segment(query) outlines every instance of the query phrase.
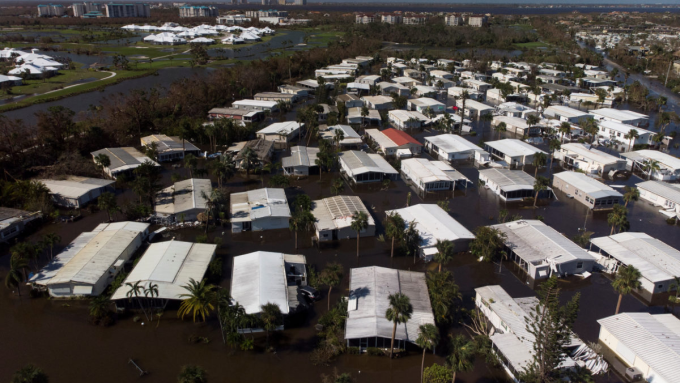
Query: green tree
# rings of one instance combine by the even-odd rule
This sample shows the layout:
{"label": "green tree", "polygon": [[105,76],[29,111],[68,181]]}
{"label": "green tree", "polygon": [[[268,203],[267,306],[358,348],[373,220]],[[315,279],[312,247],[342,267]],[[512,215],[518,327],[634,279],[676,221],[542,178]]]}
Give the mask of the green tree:
{"label": "green tree", "polygon": [[455,336],[450,336],[450,340],[449,345],[450,353],[446,358],[446,363],[452,374],[451,383],[455,382],[456,375],[460,372],[467,372],[474,369],[475,345],[471,340],[462,335],[457,335]]}
{"label": "green tree", "polygon": [[541,167],[545,166],[547,162],[546,160],[546,156],[545,154],[541,152],[536,152],[533,157],[532,164],[535,168],[535,178],[537,177],[537,173],[540,167]]}
{"label": "green tree", "polygon": [[559,140],[555,139],[551,139],[548,144],[550,152],[550,168],[552,169],[554,154],[556,151],[561,149],[561,143]]}
{"label": "green tree", "polygon": [[565,121],[560,124],[558,131],[561,135],[561,142],[563,143],[566,136],[570,134],[571,132],[571,124]]}
{"label": "green tree", "polygon": [[269,187],[286,188],[290,186],[290,180],[288,177],[278,174],[280,175],[275,175],[271,176],[268,182]]}
{"label": "green tree", "polygon": [[624,190],[625,190],[623,197],[623,199],[625,203],[624,207],[627,207],[628,203],[632,201],[636,201],[640,198],[640,193],[638,188],[626,186]]}
{"label": "green tree", "polygon": [[12,378],[10,383],[49,383],[49,378],[45,372],[40,368],[32,364],[28,364],[13,374]]}
{"label": "green tree", "polygon": [[184,156],[184,167],[188,169],[190,174],[188,178],[193,178],[193,173],[196,169],[197,168],[198,160],[194,155],[189,153]]}
{"label": "green tree", "polygon": [[623,206],[615,204],[612,211],[608,214],[607,219],[608,224],[611,226],[611,230],[610,235],[613,235],[616,227],[620,231],[624,231],[628,228],[629,224],[627,217],[627,209]]}
{"label": "green tree", "polygon": [[360,247],[359,248],[360,238],[360,232],[368,228],[368,215],[364,212],[360,211],[356,211],[352,217],[351,225],[351,229],[357,233],[357,257],[359,257],[359,253]]}
{"label": "green tree", "polygon": [[110,311],[109,309],[111,304],[110,297],[106,294],[102,294],[90,300],[89,309],[89,315],[95,320],[99,320],[103,318],[108,315]]}
{"label": "green tree", "polygon": [[500,122],[500,123],[494,126],[493,128],[497,133],[498,131],[498,140],[502,139],[501,138],[501,133],[507,131],[507,124],[504,122]]}
{"label": "green tree", "polygon": [[640,280],[641,276],[640,271],[630,264],[629,266],[621,266],[618,270],[615,278],[612,282],[612,286],[619,295],[616,308],[615,315],[619,313],[620,306],[622,301],[623,295],[627,295],[640,288],[641,284]]}
{"label": "green tree", "polygon": [[319,276],[321,284],[328,286],[328,310],[330,310],[330,300],[332,288],[339,285],[343,278],[343,268],[340,264],[335,262],[331,262],[322,270]]}
{"label": "green tree", "polygon": [[241,153],[241,166],[246,172],[246,177],[249,178],[251,172],[255,167],[259,165],[259,159],[257,155],[253,149],[247,146]]}
{"label": "green tree", "polygon": [[451,273],[446,271],[436,273],[432,272],[428,272],[426,281],[431,304],[436,322],[440,325],[452,322],[457,308],[457,303],[461,298],[459,287],[455,282]]}
{"label": "green tree", "polygon": [[402,240],[406,229],[406,223],[399,213],[388,213],[385,222],[385,229],[386,237],[391,240],[391,257],[395,256],[394,255],[395,242]]}
{"label": "green tree", "polygon": [[442,241],[438,239],[435,246],[438,252],[434,256],[434,261],[439,264],[438,270],[441,274],[442,264],[446,264],[450,262],[453,258],[454,248],[454,244],[450,241]]}
{"label": "green tree", "polygon": [[112,214],[120,210],[117,204],[117,200],[115,194],[108,192],[104,192],[98,197],[98,201],[97,205],[99,209],[107,212],[109,222],[113,221],[112,220]]}
{"label": "green tree", "polygon": [[217,179],[219,188],[222,188],[222,184],[223,180],[227,181],[233,177],[236,171],[236,165],[234,160],[231,155],[223,155],[216,161],[214,161],[212,166],[213,174]]}
{"label": "green tree", "polygon": [[496,228],[485,226],[480,226],[475,231],[475,239],[471,242],[470,249],[471,253],[476,257],[488,262],[495,260],[499,252],[505,246],[504,241],[507,237],[503,232]]}
{"label": "green tree", "polygon": [[260,320],[262,324],[263,328],[266,332],[266,337],[267,345],[269,348],[269,335],[270,331],[274,331],[283,323],[283,319],[281,311],[278,305],[274,303],[268,303],[261,306]]}
{"label": "green tree", "polygon": [[432,324],[425,324],[419,326],[419,333],[415,343],[422,348],[423,352],[421,363],[421,383],[424,381],[424,370],[425,354],[427,350],[434,350],[437,345],[439,341],[439,332],[436,326]]}
{"label": "green tree", "polygon": [[409,297],[400,292],[388,295],[389,306],[386,311],[385,316],[387,320],[393,322],[393,327],[391,339],[390,358],[393,358],[394,342],[398,323],[399,324],[404,324],[408,322],[412,316],[413,310]]}
{"label": "green tree", "polygon": [[205,279],[199,282],[190,277],[188,284],[182,286],[188,293],[181,294],[179,297],[183,299],[178,312],[178,317],[183,319],[185,315],[192,314],[195,323],[197,314],[201,316],[203,322],[210,313],[215,308],[214,303],[216,299],[215,286],[206,283]]}
{"label": "green tree", "polygon": [[9,289],[16,288],[20,297],[21,295],[21,291],[20,287],[21,283],[25,280],[25,273],[28,268],[28,262],[27,260],[15,255],[11,255],[10,259],[9,268],[8,272],[5,278],[5,286]]}
{"label": "green tree", "polygon": [[134,170],[136,177],[134,181],[133,188],[140,197],[140,199],[146,197],[151,207],[153,208],[155,195],[161,188],[161,184],[160,182],[162,177],[159,166],[155,166],[151,161],[146,161]]}
{"label": "green tree", "polygon": [[105,175],[106,175],[104,169],[109,167],[111,163],[110,160],[109,156],[103,153],[100,153],[94,157],[94,161],[97,168]]}
{"label": "green tree", "polygon": [[639,132],[635,129],[630,129],[630,131],[628,133],[624,135],[624,138],[629,140],[629,144],[628,151],[631,151],[631,149],[635,140],[639,138]]}
{"label": "green tree", "polygon": [[58,234],[54,233],[49,233],[45,235],[44,234],[42,241],[42,242],[45,246],[45,247],[50,249],[50,258],[52,261],[53,257],[53,252],[54,246],[60,243],[61,239],[61,238]]}
{"label": "green tree", "polygon": [[452,374],[450,369],[436,363],[431,366],[425,369],[424,374],[424,383],[448,383],[452,381]]}
{"label": "green tree", "polygon": [[298,247],[298,232],[305,230],[312,225],[315,221],[313,214],[308,210],[302,210],[298,209],[292,216],[289,222],[289,229],[294,232],[295,240],[295,249],[299,248]]}
{"label": "green tree", "polygon": [[182,367],[182,368],[178,377],[178,383],[207,383],[208,381],[207,374],[206,370],[199,366],[195,365],[186,365]]}
{"label": "green tree", "polygon": [[536,207],[539,195],[541,191],[547,190],[549,184],[549,180],[545,177],[541,176],[537,176],[534,185],[534,191],[536,192],[534,200],[534,205],[532,206]]}
{"label": "green tree", "polygon": [[661,168],[659,161],[654,160],[650,160],[645,163],[643,167],[643,171],[647,172],[648,178],[649,180],[654,172],[659,172]]}
{"label": "green tree", "polygon": [[342,178],[338,177],[333,179],[331,187],[331,192],[336,195],[339,195],[344,189],[344,182]]}

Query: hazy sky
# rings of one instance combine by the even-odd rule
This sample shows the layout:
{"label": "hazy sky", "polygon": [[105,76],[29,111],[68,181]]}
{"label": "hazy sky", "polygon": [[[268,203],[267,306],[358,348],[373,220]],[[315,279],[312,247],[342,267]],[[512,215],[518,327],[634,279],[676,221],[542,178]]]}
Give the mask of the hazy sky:
{"label": "hazy sky", "polygon": [[[438,3],[461,4],[500,4],[509,6],[515,4],[584,4],[588,5],[607,4],[637,5],[642,4],[650,5],[659,4],[678,4],[678,0],[588,0],[507,0],[424,0],[420,1],[416,0],[308,0],[308,3],[322,2],[343,3],[407,3],[415,5],[425,3]],[[248,0],[254,2],[255,0]]]}

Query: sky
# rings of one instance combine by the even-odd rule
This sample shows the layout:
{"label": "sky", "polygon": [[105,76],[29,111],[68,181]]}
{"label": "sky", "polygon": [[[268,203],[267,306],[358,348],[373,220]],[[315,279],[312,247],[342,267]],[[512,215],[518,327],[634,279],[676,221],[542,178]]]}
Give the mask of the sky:
{"label": "sky", "polygon": [[605,4],[638,5],[660,5],[679,4],[678,0],[513,0],[428,0],[360,0],[308,0],[308,3],[364,3],[368,4],[373,3],[406,3],[416,5],[430,3],[453,4],[496,4],[510,6],[516,4],[567,4],[592,5]]}

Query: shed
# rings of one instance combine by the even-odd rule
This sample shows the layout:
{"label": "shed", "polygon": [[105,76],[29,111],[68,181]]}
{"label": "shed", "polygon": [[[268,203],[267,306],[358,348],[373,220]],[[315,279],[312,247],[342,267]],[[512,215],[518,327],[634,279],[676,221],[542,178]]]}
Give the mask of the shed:
{"label": "shed", "polygon": [[264,188],[238,193],[232,193],[230,197],[231,206],[230,213],[230,220],[232,224],[232,233],[238,233],[251,230],[256,231],[288,228],[291,215],[284,189],[274,188]]}

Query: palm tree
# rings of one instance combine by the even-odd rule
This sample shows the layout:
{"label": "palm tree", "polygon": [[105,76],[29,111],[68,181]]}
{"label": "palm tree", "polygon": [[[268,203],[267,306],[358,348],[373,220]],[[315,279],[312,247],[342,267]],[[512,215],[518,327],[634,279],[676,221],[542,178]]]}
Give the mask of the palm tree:
{"label": "palm tree", "polygon": [[639,132],[635,129],[630,129],[630,130],[625,136],[624,134],[624,138],[629,140],[629,146],[628,151],[631,151],[632,145],[633,147],[633,143],[638,137],[639,139]]}
{"label": "palm tree", "polygon": [[452,379],[452,383],[455,383],[456,375],[457,373],[471,371],[474,367],[474,362],[475,350],[474,343],[462,335],[458,335],[450,337],[450,347],[451,353],[446,358],[446,363],[452,372],[453,374]]}
{"label": "palm tree", "polygon": [[343,276],[343,266],[336,262],[332,262],[327,265],[325,269],[320,273],[319,278],[322,284],[329,287],[328,294],[328,309],[330,312],[330,298],[333,287],[339,285],[342,280]]}
{"label": "palm tree", "polygon": [[103,210],[107,212],[109,222],[113,221],[112,220],[112,214],[121,209],[118,207],[115,194],[108,192],[104,192],[98,197],[97,206],[100,210]]}
{"label": "palm tree", "polygon": [[184,167],[189,169],[190,174],[189,178],[193,178],[193,172],[196,168],[197,164],[197,158],[192,154],[186,154],[184,157]]}
{"label": "palm tree", "polygon": [[466,90],[464,90],[461,95],[460,97],[462,100],[462,104],[461,113],[460,118],[461,116],[461,130],[462,128],[462,122],[464,119],[465,115],[466,101],[469,97],[469,92]]}
{"label": "palm tree", "polygon": [[442,264],[446,264],[453,259],[453,254],[454,246],[452,242],[447,240],[443,241],[438,239],[435,246],[437,250],[437,254],[434,255],[434,261],[439,264],[438,273],[439,271],[441,274]]}
{"label": "palm tree", "polygon": [[626,186],[624,190],[625,190],[625,192],[623,196],[623,201],[624,199],[625,203],[624,207],[627,207],[628,203],[632,201],[637,201],[640,195],[639,189],[632,187]]}
{"label": "palm tree", "polygon": [[178,383],[208,383],[207,373],[202,367],[194,365],[186,365],[182,367],[182,368],[180,373],[178,377]]}
{"label": "palm tree", "polygon": [[214,162],[213,167],[213,174],[217,177],[218,185],[221,189],[223,180],[228,180],[233,177],[236,171],[236,167],[234,159],[231,155],[224,155],[218,160]]}
{"label": "palm tree", "polygon": [[643,171],[647,171],[648,179],[650,179],[652,174],[661,170],[661,167],[659,161],[653,160],[648,160],[643,167]]}
{"label": "palm tree", "polygon": [[253,149],[247,146],[241,153],[242,166],[246,171],[246,178],[249,178],[251,170],[259,163],[259,159],[257,155]]}
{"label": "palm tree", "polygon": [[541,176],[537,176],[534,185],[534,191],[536,192],[534,200],[534,207],[538,206],[537,205],[538,197],[540,192],[546,190],[547,190],[549,182],[548,178]]}
{"label": "palm tree", "polygon": [[294,232],[295,240],[295,249],[299,248],[298,247],[298,232],[304,230],[305,230],[315,222],[315,218],[310,211],[302,210],[298,210],[291,218],[289,222],[289,229]]}
{"label": "palm tree", "polygon": [[394,254],[395,241],[402,239],[406,228],[406,223],[399,213],[391,213],[387,215],[385,223],[385,231],[387,238],[391,239],[391,258]]}
{"label": "palm tree", "polygon": [[556,139],[551,139],[548,144],[550,152],[550,168],[552,169],[554,154],[556,151],[561,149],[561,143],[560,141]]}
{"label": "palm tree", "polygon": [[545,166],[547,161],[546,160],[546,156],[545,154],[541,152],[536,152],[533,157],[532,164],[535,168],[535,178],[537,177],[537,173],[540,167]]}
{"label": "palm tree", "polygon": [[419,334],[416,340],[416,344],[423,349],[423,352],[421,364],[421,383],[423,382],[424,362],[426,350],[434,350],[437,345],[439,341],[439,332],[436,326],[432,324],[419,325]]}
{"label": "palm tree", "polygon": [[61,238],[58,234],[54,233],[49,233],[44,236],[42,240],[46,247],[49,247],[50,251],[50,259],[53,259],[53,250],[54,246],[58,244],[61,240]]}
{"label": "palm tree", "polygon": [[390,357],[393,358],[394,342],[396,334],[397,325],[407,323],[413,313],[413,309],[409,297],[400,292],[388,295],[389,306],[385,314],[386,319],[393,322],[393,328],[391,340]]}
{"label": "palm tree", "polygon": [[498,140],[502,139],[501,138],[501,132],[503,132],[507,131],[507,124],[504,122],[500,122],[500,123],[496,125],[493,129],[498,132]]}
{"label": "palm tree", "polygon": [[561,123],[558,129],[558,131],[561,135],[561,143],[563,143],[566,135],[571,133],[571,125],[570,123],[565,121]]}
{"label": "palm tree", "polygon": [[10,256],[10,261],[8,273],[5,278],[5,284],[8,289],[16,288],[20,297],[21,295],[21,291],[20,287],[21,283],[25,280],[25,272],[28,267],[28,262],[26,259],[19,257],[15,255]]}
{"label": "palm tree", "polygon": [[183,299],[178,312],[178,317],[183,319],[185,315],[192,313],[194,323],[196,320],[196,315],[199,314],[202,318],[203,322],[213,309],[216,296],[215,290],[216,286],[210,284],[206,284],[206,279],[199,282],[195,281],[192,277],[187,284],[181,287],[189,292],[179,296]]}
{"label": "palm tree", "polygon": [[535,114],[531,114],[527,116],[527,124],[530,131],[530,128],[536,125],[540,122],[540,118]]}
{"label": "palm tree", "polygon": [[90,301],[89,310],[89,314],[93,319],[98,320],[104,317],[109,313],[109,309],[111,302],[108,295],[104,294],[101,294]]}
{"label": "palm tree", "polygon": [[274,331],[281,324],[282,320],[282,314],[280,309],[278,305],[274,303],[268,303],[261,306],[260,320],[266,332],[267,346],[269,346],[269,342],[268,339],[270,331]]}
{"label": "palm tree", "polygon": [[109,156],[103,153],[100,153],[94,157],[94,161],[96,165],[104,175],[105,173],[104,169],[109,167],[111,163]]}
{"label": "palm tree", "polygon": [[[479,116],[479,121],[485,124],[490,124],[493,119],[493,117],[491,113],[486,113]],[[484,130],[482,131],[486,131],[485,127]],[[500,131],[499,134],[500,136]]]}
{"label": "palm tree", "polygon": [[38,367],[31,364],[28,364],[13,374],[12,378],[10,383],[49,383],[49,378],[43,370]]}
{"label": "palm tree", "polygon": [[359,257],[360,232],[368,228],[368,215],[364,212],[357,211],[352,215],[351,228],[352,230],[356,231],[357,235],[357,257]]}
{"label": "palm tree", "polygon": [[342,140],[345,138],[344,131],[340,129],[335,129],[334,131],[334,135],[333,139],[335,142],[339,150]]}
{"label": "palm tree", "polygon": [[206,236],[209,224],[211,212],[219,205],[223,198],[222,193],[219,189],[213,189],[208,195],[205,191],[201,191],[200,196],[205,202],[205,209],[206,207],[205,215],[206,221],[205,228],[205,232]]}
{"label": "palm tree", "polygon": [[629,294],[634,290],[640,289],[641,283],[639,279],[642,277],[640,271],[630,264],[629,266],[621,266],[617,272],[616,276],[612,284],[612,286],[619,295],[615,315],[618,314],[623,296]]}
{"label": "palm tree", "polygon": [[628,226],[627,214],[627,210],[624,206],[618,205],[614,205],[613,210],[608,214],[607,221],[610,226],[611,226],[611,230],[610,235],[613,235],[616,227],[618,227],[620,231],[624,229]]}
{"label": "palm tree", "polygon": [[337,195],[344,190],[344,182],[342,178],[338,177],[333,179],[331,187],[331,191],[333,194]]}
{"label": "palm tree", "polygon": [[361,110],[362,122],[362,127],[365,127],[365,116],[366,118],[369,114],[369,108],[366,106],[362,106]]}

